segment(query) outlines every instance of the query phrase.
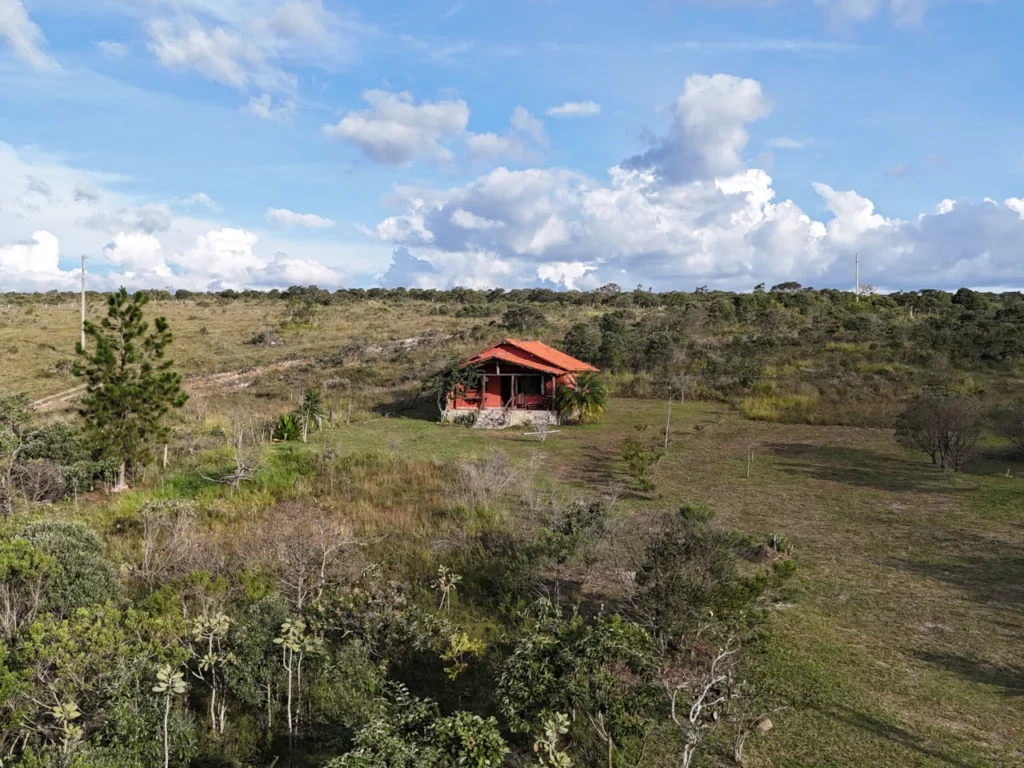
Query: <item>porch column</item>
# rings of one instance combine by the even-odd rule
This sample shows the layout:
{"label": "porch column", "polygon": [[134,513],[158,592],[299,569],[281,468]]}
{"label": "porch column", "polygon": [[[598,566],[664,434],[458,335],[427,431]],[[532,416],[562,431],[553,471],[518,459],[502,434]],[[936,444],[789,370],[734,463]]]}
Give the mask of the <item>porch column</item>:
{"label": "porch column", "polygon": [[482,374],[481,378],[480,393],[480,398],[478,406],[478,410],[482,410],[485,406],[486,390],[487,378],[486,374]]}

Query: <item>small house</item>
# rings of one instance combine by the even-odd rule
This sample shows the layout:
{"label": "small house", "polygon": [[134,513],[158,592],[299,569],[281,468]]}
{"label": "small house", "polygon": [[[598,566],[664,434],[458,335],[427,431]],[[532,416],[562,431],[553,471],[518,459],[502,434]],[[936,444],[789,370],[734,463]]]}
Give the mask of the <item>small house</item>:
{"label": "small house", "polygon": [[576,374],[587,371],[595,373],[598,369],[540,342],[506,339],[463,361],[462,367],[474,367],[482,372],[478,389],[460,389],[450,393],[443,419],[450,421],[473,421],[475,426],[497,428],[522,424],[557,423],[559,418],[554,399],[560,386],[573,386]]}

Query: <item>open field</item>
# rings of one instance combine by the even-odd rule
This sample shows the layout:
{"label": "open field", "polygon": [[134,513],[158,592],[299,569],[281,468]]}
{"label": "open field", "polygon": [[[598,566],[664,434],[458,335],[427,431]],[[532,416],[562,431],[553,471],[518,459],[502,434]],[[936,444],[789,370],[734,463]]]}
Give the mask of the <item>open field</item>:
{"label": "open field", "polygon": [[[1010,766],[1024,759],[1024,547],[1024,462],[997,454],[963,474],[942,473],[896,445],[890,431],[749,422],[719,406],[696,403],[673,409],[672,446],[657,470],[657,488],[651,497],[632,493],[617,503],[624,516],[693,499],[708,501],[724,525],[753,533],[785,533],[794,540],[799,571],[791,599],[775,611],[768,663],[794,708],[777,716],[775,732],[752,747],[750,765],[921,766]],[[431,511],[443,510],[450,500],[418,490],[403,502],[401,490],[411,465],[443,466],[445,462],[499,451],[555,480],[564,493],[603,491],[619,477],[618,448],[635,423],[655,423],[664,418],[665,404],[646,401],[614,400],[603,423],[566,428],[543,444],[516,431],[484,432],[401,417],[359,422],[317,434],[307,448],[278,450],[336,451],[341,457],[381,456],[396,486],[364,489],[374,504],[358,505],[360,524],[374,531],[431,525]],[[118,516],[150,496],[150,491],[117,501]],[[751,478],[746,479],[746,449],[754,448]],[[217,498],[229,492],[206,486]],[[167,492],[181,493],[172,480]]]}
{"label": "open field", "polygon": [[[964,473],[942,472],[896,443],[892,430],[774,423],[749,419],[726,403],[691,402],[673,407],[670,448],[655,470],[654,492],[623,492],[622,445],[640,423],[653,435],[665,424],[665,401],[613,398],[601,422],[562,428],[542,443],[515,430],[488,432],[434,423],[430,403],[403,404],[418,384],[411,372],[423,372],[450,356],[476,349],[504,334],[485,319],[430,314],[421,307],[369,302],[330,308],[317,328],[284,329],[279,346],[255,347],[247,342],[264,326],[279,326],[278,306],[212,302],[157,303],[153,309],[168,316],[178,338],[172,352],[194,397],[178,419],[168,470],[153,469],[136,490],[114,498],[95,495],[52,512],[84,518],[108,537],[114,557],[130,558],[130,547],[116,532],[148,501],[187,498],[203,505],[211,537],[231,538],[235,525],[289,497],[314,498],[362,535],[425,540],[447,529],[460,500],[451,497],[446,480],[464,461],[501,454],[542,492],[570,496],[614,496],[613,512],[625,528],[651,511],[673,509],[686,500],[707,502],[723,527],[760,535],[786,534],[794,543],[798,572],[770,617],[771,632],[763,661],[788,709],[773,716],[773,732],[749,744],[748,766],[1007,766],[1024,764],[1024,462],[993,438]],[[77,321],[76,306],[0,309],[0,391],[24,391],[39,399],[73,389],[76,380],[57,364],[69,358]],[[311,381],[329,381],[328,400],[336,424],[312,435],[309,444],[268,445],[263,470],[238,492],[208,479],[230,466],[226,444],[241,420],[271,419],[293,407],[294,395]],[[583,310],[551,310],[542,338],[556,342]],[[700,764],[729,764],[720,744]],[[74,399],[56,401],[51,417],[72,412]],[[326,457],[339,469],[328,476],[318,469]],[[423,338],[411,352],[395,340]],[[753,451],[749,479],[745,459]]]}

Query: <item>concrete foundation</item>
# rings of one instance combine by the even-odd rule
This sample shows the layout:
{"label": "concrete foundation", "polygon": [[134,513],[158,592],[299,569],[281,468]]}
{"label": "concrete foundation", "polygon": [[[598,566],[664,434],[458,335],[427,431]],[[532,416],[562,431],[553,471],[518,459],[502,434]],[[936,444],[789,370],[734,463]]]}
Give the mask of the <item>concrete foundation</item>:
{"label": "concrete foundation", "polygon": [[486,408],[477,410],[463,409],[448,409],[442,415],[442,421],[454,423],[462,423],[481,429],[500,429],[510,427],[527,427],[534,428],[539,424],[546,424],[550,426],[555,426],[559,424],[559,417],[557,411],[517,409]]}

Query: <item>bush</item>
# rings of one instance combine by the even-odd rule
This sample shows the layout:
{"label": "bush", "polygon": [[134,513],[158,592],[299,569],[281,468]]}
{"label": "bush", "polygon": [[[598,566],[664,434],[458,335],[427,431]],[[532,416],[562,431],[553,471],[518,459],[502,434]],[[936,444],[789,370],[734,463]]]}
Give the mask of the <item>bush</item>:
{"label": "bush", "polygon": [[933,464],[958,471],[971,456],[981,435],[984,424],[984,409],[979,401],[950,392],[938,390],[924,392],[898,417],[896,431],[897,438],[906,445],[928,454]]}
{"label": "bush", "polygon": [[522,331],[541,326],[546,324],[546,316],[538,309],[529,305],[515,305],[509,307],[503,315],[502,320],[503,326],[514,331]]}
{"label": "bush", "polygon": [[1024,453],[1024,397],[998,413],[996,421],[996,430],[998,434],[1011,442],[1019,452]]}
{"label": "bush", "polygon": [[113,567],[103,556],[103,543],[99,536],[83,524],[63,521],[35,521],[27,524],[18,535],[46,555],[55,559],[60,567],[47,584],[45,602],[46,608],[62,618],[69,616],[79,608],[105,603],[115,596],[117,586]]}

